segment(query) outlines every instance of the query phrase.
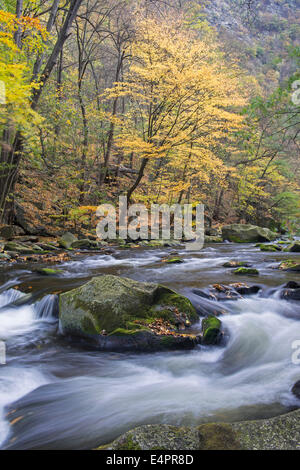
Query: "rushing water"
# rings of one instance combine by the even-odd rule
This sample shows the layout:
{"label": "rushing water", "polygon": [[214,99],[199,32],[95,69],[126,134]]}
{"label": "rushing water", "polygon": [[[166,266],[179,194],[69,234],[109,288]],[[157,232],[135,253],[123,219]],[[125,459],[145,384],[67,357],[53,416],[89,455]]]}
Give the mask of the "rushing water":
{"label": "rushing water", "polygon": [[[292,342],[300,338],[300,303],[280,300],[274,287],[299,278],[299,273],[286,273],[272,269],[285,255],[281,253],[263,253],[251,245],[224,244],[207,247],[197,254],[180,249],[179,253],[186,261],[178,265],[164,265],[160,260],[172,249],[120,251],[113,255],[82,255],[63,265],[64,274],[57,278],[46,278],[35,274],[33,265],[4,267],[0,276],[0,339],[6,342],[7,365],[0,365],[0,442],[3,448],[34,449],[87,449],[108,442],[125,431],[138,425],[151,423],[192,424],[209,421],[253,419],[276,415],[300,405],[290,392],[291,387],[300,377],[299,367],[292,362]],[[195,302],[203,301],[192,293],[192,288],[204,287],[216,282],[223,283],[246,281],[251,285],[256,281],[264,287],[259,294],[243,299],[220,303],[226,312],[222,319],[228,339],[225,347],[204,347],[191,351],[136,355],[93,352],[69,344],[58,334],[57,299],[54,293],[80,285],[93,275],[111,273],[146,281],[161,282],[188,295]],[[260,278],[238,278],[223,267],[223,263],[233,258],[252,262],[260,271]],[[32,299],[15,288],[36,294]]]}

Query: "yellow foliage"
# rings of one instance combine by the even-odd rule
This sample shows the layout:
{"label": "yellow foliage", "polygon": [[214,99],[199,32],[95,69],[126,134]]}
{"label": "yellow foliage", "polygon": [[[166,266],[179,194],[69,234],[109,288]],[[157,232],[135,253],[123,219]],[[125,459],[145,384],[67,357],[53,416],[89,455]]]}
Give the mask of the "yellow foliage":
{"label": "yellow foliage", "polygon": [[[46,34],[38,19],[29,17],[24,17],[18,18],[13,14],[0,10],[0,80],[5,84],[5,104],[1,106],[0,119],[0,126],[6,125],[9,121],[15,128],[20,129],[25,133],[29,131],[33,122],[37,123],[39,119],[38,115],[30,109],[30,99],[33,88],[38,85],[30,82],[31,69],[27,61],[27,56],[29,52],[41,50]],[[25,33],[21,51],[17,46],[14,39],[14,34],[20,28]]]}
{"label": "yellow foliage", "polygon": [[[188,31],[179,20],[166,19],[162,20],[153,17],[137,15],[137,36],[131,47],[131,62],[123,82],[118,82],[104,93],[105,98],[125,97],[130,103],[128,110],[114,122],[118,129],[116,144],[125,155],[133,153],[151,165],[154,175],[156,166],[165,167],[164,182],[175,193],[185,191],[191,186],[193,178],[203,179],[208,182],[212,172],[221,175],[224,170],[222,161],[215,155],[214,148],[228,137],[231,132],[240,128],[243,121],[239,111],[246,101],[239,88],[238,70],[234,65],[228,66],[223,59],[216,44],[211,39],[211,35],[200,40],[193,31]],[[156,182],[162,188],[162,180]],[[156,184],[152,177],[151,187]]]}

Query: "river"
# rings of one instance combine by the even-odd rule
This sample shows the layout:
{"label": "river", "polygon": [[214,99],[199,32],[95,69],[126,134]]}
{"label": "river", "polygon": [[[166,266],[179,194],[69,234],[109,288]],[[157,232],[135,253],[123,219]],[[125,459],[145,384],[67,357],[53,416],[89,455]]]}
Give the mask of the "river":
{"label": "river", "polygon": [[[300,377],[300,367],[292,362],[292,342],[300,339],[300,304],[279,299],[277,288],[291,280],[300,281],[299,273],[284,272],[274,269],[280,260],[294,257],[299,260],[300,255],[295,253],[266,253],[253,246],[224,243],[207,246],[199,252],[189,252],[180,247],[178,252],[185,262],[177,265],[166,265],[160,260],[175,249],[142,249],[118,250],[112,255],[84,253],[59,266],[65,272],[57,277],[45,277],[33,272],[38,265],[24,264],[2,265],[0,275],[0,339],[6,343],[7,363],[0,366],[0,446],[5,449],[90,449],[110,441],[129,429],[141,424],[165,423],[170,424],[195,424],[211,421],[233,421],[274,416],[299,406],[299,402],[290,392],[291,387]],[[67,343],[58,330],[56,293],[81,285],[93,276],[104,273],[127,276],[137,280],[162,283],[188,296],[195,302],[202,300],[191,292],[193,288],[202,288],[214,283],[244,282],[261,285],[262,289],[258,294],[238,300],[221,302],[220,306],[226,310],[222,320],[227,337],[226,345],[217,347],[200,347],[192,351],[146,354],[103,353],[81,349],[74,344]],[[237,276],[221,265],[232,259],[250,262],[261,272],[259,277]],[[34,302],[22,292],[31,292],[35,294]]]}

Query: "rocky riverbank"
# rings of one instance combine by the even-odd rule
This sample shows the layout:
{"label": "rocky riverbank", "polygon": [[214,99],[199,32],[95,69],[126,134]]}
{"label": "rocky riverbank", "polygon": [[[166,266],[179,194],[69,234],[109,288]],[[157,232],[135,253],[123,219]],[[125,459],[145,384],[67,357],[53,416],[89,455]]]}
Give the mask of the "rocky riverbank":
{"label": "rocky riverbank", "polygon": [[167,425],[147,425],[136,428],[126,433],[111,443],[107,445],[99,447],[98,450],[170,450],[174,451],[179,450],[300,450],[300,409],[274,418],[234,423],[211,423],[205,424],[195,427],[179,427]]}

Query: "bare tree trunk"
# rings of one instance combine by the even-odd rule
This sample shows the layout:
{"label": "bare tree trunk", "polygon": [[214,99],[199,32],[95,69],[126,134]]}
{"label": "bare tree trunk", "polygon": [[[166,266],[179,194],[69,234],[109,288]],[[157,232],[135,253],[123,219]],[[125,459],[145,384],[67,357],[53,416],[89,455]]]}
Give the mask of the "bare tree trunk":
{"label": "bare tree trunk", "polygon": [[55,65],[59,55],[63,47],[65,42],[68,37],[71,26],[77,14],[83,0],[72,0],[64,23],[54,47],[50,56],[48,59],[46,64],[41,75],[41,78],[39,82],[39,88],[33,91],[32,104],[32,108],[35,109],[38,103],[40,97],[42,93],[44,87],[48,80]]}
{"label": "bare tree trunk", "polygon": [[[107,173],[110,160],[111,151],[113,142],[115,125],[114,122],[111,122],[110,127],[108,134],[108,137],[106,151],[104,157],[104,164],[102,170],[101,168],[100,181],[100,185],[102,185],[105,180]],[[118,61],[116,74],[115,81],[118,82],[120,74],[125,53],[124,54],[124,50],[119,57]],[[113,118],[116,115],[117,111],[118,97],[116,97],[113,101],[112,114]]]}
{"label": "bare tree trunk", "polygon": [[[21,47],[21,37],[22,31],[21,26],[19,26],[16,31],[14,35],[14,39],[16,44],[20,49]],[[23,0],[17,0],[16,9],[16,18],[18,19],[22,16],[23,10]]]}
{"label": "bare tree trunk", "polygon": [[84,196],[85,188],[86,166],[87,155],[88,145],[88,121],[87,121],[85,105],[82,97],[81,88],[81,82],[80,80],[79,87],[79,102],[82,116],[83,126],[83,133],[84,133],[82,145],[83,145],[83,149],[81,159],[80,165],[81,169],[81,177],[83,180],[79,188],[80,191],[79,202],[81,205],[84,201],[85,195]]}
{"label": "bare tree trunk", "polygon": [[[57,14],[59,4],[59,0],[54,0],[50,13],[46,29],[48,33],[50,33],[53,27]],[[37,80],[41,69],[45,54],[41,53],[43,54],[39,54],[34,64],[33,71],[32,81],[33,81]]]}
{"label": "bare tree trunk", "polygon": [[134,183],[129,189],[127,192],[127,194],[128,204],[131,200],[131,197],[133,193],[136,189],[140,183],[144,175],[144,171],[146,167],[149,160],[149,159],[144,157],[141,164],[138,175]]}

